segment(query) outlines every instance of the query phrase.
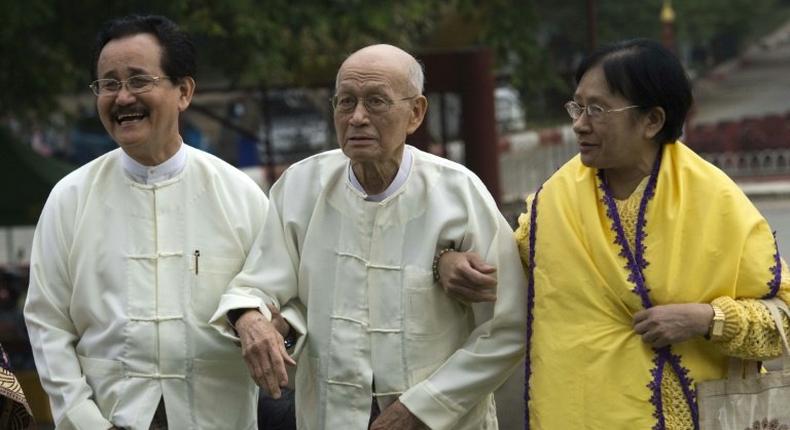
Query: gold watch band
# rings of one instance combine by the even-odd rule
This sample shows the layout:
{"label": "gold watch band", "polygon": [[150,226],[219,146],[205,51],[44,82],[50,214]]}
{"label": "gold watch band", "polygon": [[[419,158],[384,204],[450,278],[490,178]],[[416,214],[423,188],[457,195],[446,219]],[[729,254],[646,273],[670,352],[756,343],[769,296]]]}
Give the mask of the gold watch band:
{"label": "gold watch band", "polygon": [[709,327],[708,335],[707,338],[715,340],[721,338],[724,332],[725,319],[726,319],[725,315],[722,309],[715,305],[711,305],[714,313],[713,318]]}

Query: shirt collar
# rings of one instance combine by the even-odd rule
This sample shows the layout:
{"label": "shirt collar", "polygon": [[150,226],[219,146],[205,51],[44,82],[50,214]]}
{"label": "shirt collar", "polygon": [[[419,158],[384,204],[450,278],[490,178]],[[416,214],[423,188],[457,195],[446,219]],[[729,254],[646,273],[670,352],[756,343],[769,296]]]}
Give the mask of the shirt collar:
{"label": "shirt collar", "polygon": [[348,163],[348,177],[350,182],[353,187],[364,195],[364,199],[368,201],[380,202],[398,191],[405,182],[411,169],[412,161],[412,154],[409,146],[405,146],[397,174],[389,186],[381,193],[373,195],[368,195],[354,173],[350,163]]}
{"label": "shirt collar", "polygon": [[135,182],[143,184],[154,184],[171,178],[182,172],[186,164],[187,151],[185,145],[182,141],[179,149],[172,157],[160,164],[155,166],[148,166],[141,164],[129,156],[125,151],[121,150],[121,162],[124,170]]}

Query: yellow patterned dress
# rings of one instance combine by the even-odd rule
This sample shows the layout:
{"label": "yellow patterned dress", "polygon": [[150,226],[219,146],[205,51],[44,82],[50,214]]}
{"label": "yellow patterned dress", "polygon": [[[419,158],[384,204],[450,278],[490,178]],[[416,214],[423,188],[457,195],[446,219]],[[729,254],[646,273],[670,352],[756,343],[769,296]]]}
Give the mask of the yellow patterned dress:
{"label": "yellow patterned dress", "polygon": [[[647,428],[675,430],[696,428],[684,385],[672,366],[661,367],[659,376],[654,375],[660,386],[660,402],[650,397],[650,387],[644,384],[644,374],[657,369],[638,365],[637,355],[651,352],[627,326],[620,330],[595,319],[594,314],[608,314],[603,317],[624,326],[633,313],[641,308],[627,281],[623,280],[624,288],[606,292],[610,297],[604,299],[582,291],[586,285],[607,282],[579,271],[568,277],[579,281],[564,284],[534,285],[534,302],[553,302],[550,312],[536,308],[529,317],[533,335],[528,362],[530,424],[532,429],[575,428]],[[778,356],[782,352],[779,338],[768,310],[755,298],[732,298],[737,296],[712,294],[707,301],[720,307],[726,315],[724,335],[715,341],[700,339],[673,346],[674,353],[684,359],[680,372],[692,388],[693,382],[712,378],[697,368],[714,367],[703,363],[718,363],[717,357],[730,356],[757,359]],[[583,255],[575,260],[566,256],[565,272],[574,272],[575,268],[597,258],[595,239],[581,232],[598,226],[594,220],[597,216],[604,220],[600,225],[608,227],[604,205],[598,199],[598,213],[592,212],[579,219],[566,207],[554,205],[549,201],[538,208],[552,214],[552,219],[535,223],[539,232],[553,237],[543,245],[559,242]],[[628,199],[614,201],[625,237],[632,248],[636,248],[637,218],[649,178],[647,176]],[[530,233],[534,195],[527,198],[526,211],[519,219],[519,227],[515,233],[525,270],[540,269],[541,260],[533,261],[531,251],[539,243]],[[685,163],[706,170],[683,146],[670,148],[673,152],[665,162],[673,167],[688,167]],[[775,295],[790,304],[790,273],[782,260],[780,282]],[[671,248],[673,253],[683,253],[685,247],[693,248],[694,244],[676,244],[654,231],[648,246],[660,244]],[[683,261],[671,260],[666,267],[645,269],[647,282],[654,290],[649,293],[655,296],[656,282],[651,285],[651,276],[657,270],[670,272],[679,270],[673,265],[682,265]],[[580,164],[562,169],[577,169],[566,175],[572,188],[591,178],[582,179],[585,173]],[[672,204],[648,211],[647,224],[655,223],[658,215],[670,217],[674,210]],[[597,378],[592,374],[613,365],[617,368],[602,373],[617,376]],[[539,284],[542,276],[558,277],[555,270],[551,275],[541,271],[534,275],[535,283]],[[543,331],[552,335],[540,337],[542,320],[555,321]],[[569,296],[556,287],[570,285],[578,291]],[[706,238],[702,224],[697,232],[687,231],[688,235]],[[689,287],[698,280],[690,278],[693,267],[679,272],[689,277]],[[563,357],[551,356],[551,351],[568,351]],[[542,375],[540,369],[554,369],[555,375]],[[693,355],[695,349],[703,350],[701,358]],[[566,364],[553,367],[551,363],[560,360]],[[770,278],[767,263],[764,268],[766,279]],[[785,329],[790,331],[790,322],[785,318]],[[710,279],[711,283],[719,282],[714,274]],[[659,304],[674,303],[670,300],[655,302]],[[579,236],[578,240],[567,238],[575,234]],[[646,251],[648,261],[652,253]]]}

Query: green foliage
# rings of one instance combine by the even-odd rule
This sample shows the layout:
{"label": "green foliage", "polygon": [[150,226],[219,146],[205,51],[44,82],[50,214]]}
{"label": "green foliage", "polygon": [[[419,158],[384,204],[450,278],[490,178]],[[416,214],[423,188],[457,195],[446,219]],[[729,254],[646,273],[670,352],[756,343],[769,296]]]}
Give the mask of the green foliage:
{"label": "green foliage", "polygon": [[[578,61],[591,49],[587,3],[596,4],[594,17],[597,45],[635,37],[660,38],[662,27],[659,18],[664,0],[623,1],[537,0],[527,2],[515,0],[478,1],[461,0],[460,3],[489,9],[481,39],[496,48],[500,59],[511,65],[512,81],[520,90],[532,121],[559,118],[566,119],[560,105],[570,97],[574,85],[573,73]],[[683,61],[691,68],[699,70],[726,59],[737,52],[755,33],[765,32],[771,29],[758,27],[777,10],[777,0],[678,0],[672,2],[675,12],[676,45]]]}
{"label": "green foliage", "polygon": [[250,0],[221,3],[205,0],[191,1],[181,22],[199,36],[207,57],[216,60],[210,63],[211,68],[230,81],[230,85],[248,84],[267,85],[283,85],[288,84],[305,85],[329,82],[336,68],[345,55],[364,45],[377,42],[388,42],[410,48],[429,30],[434,19],[430,11],[432,2],[421,0],[408,0],[382,3],[356,0],[337,1],[301,1],[297,7],[287,0],[266,1],[264,6]]}
{"label": "green foliage", "polygon": [[[65,84],[73,72],[63,46],[50,29],[57,24],[56,16],[48,1],[42,0],[29,0],[25,1],[7,1],[0,3],[0,16],[3,16],[3,24],[0,28],[0,46],[2,50],[0,57],[0,99],[0,117],[7,113],[29,110],[42,111],[50,105],[52,96],[65,89]],[[66,67],[51,67],[54,63]]]}
{"label": "green foliage", "polygon": [[[158,13],[171,17],[194,35],[198,48],[201,85],[221,83],[229,88],[292,85],[324,85],[330,83],[339,64],[347,54],[366,44],[383,42],[395,44],[411,50],[448,46],[489,45],[495,50],[498,69],[509,75],[524,97],[531,117],[563,115],[559,103],[568,97],[573,86],[572,70],[590,46],[585,0],[411,0],[389,1],[346,0],[225,0],[173,0],[166,2],[150,0],[81,0],[73,3],[54,0],[3,0],[0,4],[4,25],[0,30],[0,85],[0,117],[12,114],[19,118],[58,108],[53,100],[58,94],[85,91],[89,79],[93,40],[101,24],[109,18],[132,13]],[[673,3],[677,17],[677,40],[689,53],[702,50],[705,61],[716,60],[727,54],[721,47],[739,46],[754,30],[755,17],[770,15],[778,0],[678,0]],[[661,28],[658,18],[664,0],[646,0],[634,2],[596,0],[597,43],[603,43],[636,36],[659,38]]]}

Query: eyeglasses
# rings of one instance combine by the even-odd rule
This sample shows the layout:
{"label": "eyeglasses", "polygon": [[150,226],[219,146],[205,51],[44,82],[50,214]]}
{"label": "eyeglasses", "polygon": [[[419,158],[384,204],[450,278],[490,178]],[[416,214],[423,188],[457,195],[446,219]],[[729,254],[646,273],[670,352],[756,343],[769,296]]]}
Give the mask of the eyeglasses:
{"label": "eyeglasses", "polygon": [[114,95],[120,92],[121,88],[125,85],[128,91],[133,94],[141,94],[149,91],[162,79],[170,79],[165,76],[139,75],[134,75],[125,80],[107,79],[99,79],[92,82],[89,86],[96,96]]}
{"label": "eyeglasses", "polygon": [[[389,111],[395,103],[416,98],[418,95],[407,97],[393,101],[386,97],[379,95],[371,95],[361,99],[363,105],[369,114],[383,114]],[[355,110],[359,100],[356,96],[350,95],[335,95],[330,99],[333,109],[338,113],[348,114]]]}
{"label": "eyeglasses", "polygon": [[575,121],[581,116],[584,111],[591,120],[597,120],[603,118],[605,114],[615,112],[620,112],[631,109],[642,107],[637,105],[632,105],[620,108],[612,109],[606,109],[599,105],[593,104],[587,106],[583,106],[573,101],[569,101],[564,106],[571,119]]}

